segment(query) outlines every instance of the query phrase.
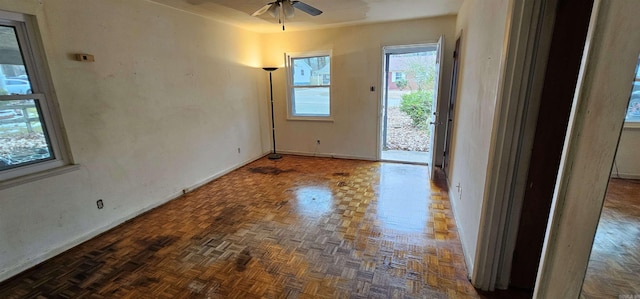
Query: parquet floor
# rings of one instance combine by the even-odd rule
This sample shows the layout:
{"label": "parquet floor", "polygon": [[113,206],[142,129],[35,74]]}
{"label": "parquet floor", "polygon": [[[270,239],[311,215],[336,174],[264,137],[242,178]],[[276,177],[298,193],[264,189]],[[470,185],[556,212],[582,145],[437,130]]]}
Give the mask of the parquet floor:
{"label": "parquet floor", "polygon": [[292,156],[285,156],[282,160],[272,161],[263,158],[218,179],[184,196],[132,220],[1,284],[0,298],[341,298],[478,298],[475,289],[468,283],[461,247],[446,190],[429,181],[427,170],[424,166]]}
{"label": "parquet floor", "polygon": [[604,206],[598,227],[581,296],[583,298],[640,298],[640,180],[634,180],[612,179],[609,184]]}

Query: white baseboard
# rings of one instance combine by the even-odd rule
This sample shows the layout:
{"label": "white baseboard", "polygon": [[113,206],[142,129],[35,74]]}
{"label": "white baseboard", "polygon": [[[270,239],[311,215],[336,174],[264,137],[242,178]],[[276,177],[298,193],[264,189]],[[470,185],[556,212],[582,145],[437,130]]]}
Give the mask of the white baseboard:
{"label": "white baseboard", "polygon": [[627,179],[640,180],[640,174],[628,173],[612,173],[611,176],[613,178]]}
{"label": "white baseboard", "polygon": [[[84,234],[64,244],[48,249],[35,257],[26,258],[18,263],[14,266],[0,270],[0,282],[4,281],[41,263],[62,253],[87,241],[122,224],[127,221],[180,197],[183,195],[183,191],[179,191],[165,197],[161,200],[141,209],[137,210],[106,225],[99,227]],[[185,189],[189,192],[237,169],[263,157],[269,153],[264,153],[257,157],[254,157],[218,172],[200,181]]]}
{"label": "white baseboard", "polygon": [[377,159],[375,158],[361,156],[345,155],[329,153],[319,153],[309,152],[295,151],[281,150],[276,151],[281,154],[285,154],[303,156],[310,156],[317,157],[334,158],[341,159],[358,160],[373,161],[377,161]]}
{"label": "white baseboard", "polygon": [[471,273],[473,273],[474,266],[472,258],[469,252],[467,252],[465,244],[465,234],[463,229],[461,225],[459,225],[459,215],[457,214],[456,203],[457,199],[452,192],[452,189],[447,179],[448,194],[455,220],[459,238],[462,245],[462,247],[464,258],[466,264],[468,279],[471,280]]}

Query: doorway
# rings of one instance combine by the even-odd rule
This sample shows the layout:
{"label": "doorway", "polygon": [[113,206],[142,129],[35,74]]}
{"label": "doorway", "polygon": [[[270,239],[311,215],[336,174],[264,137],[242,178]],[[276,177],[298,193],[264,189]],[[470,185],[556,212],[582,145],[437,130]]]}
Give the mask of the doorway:
{"label": "doorway", "polygon": [[383,47],[383,54],[384,63],[383,76],[381,131],[380,160],[429,165],[433,165],[434,136],[436,135],[437,119],[438,95],[440,80],[442,55],[441,46],[443,41],[442,37],[438,43]]}
{"label": "doorway", "polygon": [[636,129],[640,128],[640,57],[639,57],[629,99],[629,103],[617,148],[603,205],[599,220],[581,293],[584,298],[632,298],[640,293],[640,238],[640,161],[637,157],[637,145],[640,140],[640,132]]}
{"label": "doorway", "polygon": [[524,189],[520,216],[511,264],[509,287],[529,290],[533,290],[535,286],[556,184],[572,108],[587,37],[587,33],[591,18],[593,1],[570,0],[556,7],[554,26],[552,34],[544,80],[542,86],[538,111],[530,154],[530,164],[526,173],[526,184]]}

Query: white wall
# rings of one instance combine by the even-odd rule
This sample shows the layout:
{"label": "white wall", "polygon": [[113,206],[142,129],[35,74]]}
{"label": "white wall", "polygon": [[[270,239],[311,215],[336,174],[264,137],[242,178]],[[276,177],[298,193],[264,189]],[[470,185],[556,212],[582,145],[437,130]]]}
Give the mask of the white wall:
{"label": "white wall", "polygon": [[[445,103],[440,107],[446,109],[446,102],[448,98],[453,47],[455,42],[455,16],[406,21],[298,32],[282,32],[264,35],[264,45],[263,60],[274,65],[284,66],[284,52],[299,52],[323,50],[332,50],[332,103],[333,122],[305,121],[286,120],[286,72],[283,68],[274,72],[274,97],[275,101],[277,146],[280,151],[305,154],[311,154],[368,159],[377,159],[378,152],[379,132],[378,122],[381,107],[382,53],[382,46],[437,42],[440,35],[445,34],[446,49],[442,91],[441,96]],[[375,92],[369,92],[370,85],[377,87]],[[321,144],[317,146],[317,139],[321,139]]]}
{"label": "white wall", "polygon": [[473,273],[473,269],[480,225],[480,218],[483,206],[491,136],[493,127],[501,65],[503,58],[503,45],[505,40],[508,0],[466,0],[460,10],[456,26],[458,34],[462,31],[459,77],[452,138],[451,169],[449,176],[450,194],[468,267],[469,273]]}
{"label": "white wall", "polygon": [[[0,9],[36,15],[74,161],[82,166],[79,170],[6,189],[0,191],[0,281],[144,211],[179,195],[183,188],[188,188],[258,157],[269,147],[268,138],[266,111],[266,73],[256,67],[261,65],[259,35],[145,1],[115,0],[0,0]],[[95,55],[95,63],[80,63],[71,58],[72,53],[89,53]],[[105,209],[96,209],[96,199],[104,199]]]}
{"label": "white wall", "polygon": [[616,177],[632,179],[640,179],[640,158],[639,154],[640,144],[640,128],[636,127],[625,127],[622,131],[615,160],[615,164],[611,176]]}

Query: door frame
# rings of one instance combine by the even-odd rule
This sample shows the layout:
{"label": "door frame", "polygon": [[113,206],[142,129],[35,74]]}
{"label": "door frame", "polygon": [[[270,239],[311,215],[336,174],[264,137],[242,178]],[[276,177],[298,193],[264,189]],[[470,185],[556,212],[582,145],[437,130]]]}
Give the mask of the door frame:
{"label": "door frame", "polygon": [[524,0],[520,1],[509,1],[509,10],[511,17],[507,22],[506,39],[503,50],[504,56],[502,66],[492,134],[483,207],[477,246],[471,279],[473,285],[479,289],[492,291],[496,288],[507,289],[509,281],[512,255],[516,240],[524,190],[529,163],[530,152],[533,142],[542,86],[553,29],[557,0]]}
{"label": "door frame", "polygon": [[[382,162],[382,154],[385,136],[383,136],[384,132],[384,124],[386,116],[385,111],[385,98],[387,91],[387,80],[388,76],[387,71],[387,55],[421,52],[419,49],[427,49],[435,46],[437,49],[439,44],[439,39],[435,39],[420,43],[406,44],[396,44],[382,45],[381,48],[381,85],[380,83],[381,89],[378,102],[379,106],[378,112],[377,141],[377,160]],[[434,151],[439,141],[437,134],[437,126],[435,126],[434,139],[431,151]],[[436,112],[439,111],[441,102],[442,88],[439,88],[439,92],[436,105],[437,109]],[[442,71],[438,75],[438,83],[441,87],[443,83]],[[428,163],[428,167],[430,168],[430,174],[433,167],[432,163]],[[388,51],[388,49],[392,49],[397,51]],[[443,42],[442,48],[446,48]],[[440,36],[444,39],[444,34]],[[439,62],[444,64],[444,61]]]}

